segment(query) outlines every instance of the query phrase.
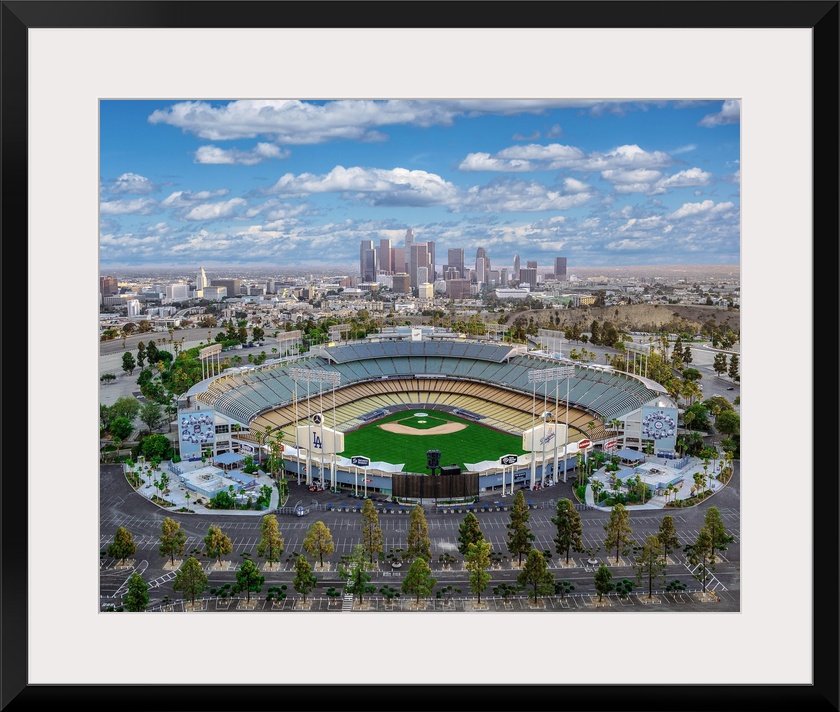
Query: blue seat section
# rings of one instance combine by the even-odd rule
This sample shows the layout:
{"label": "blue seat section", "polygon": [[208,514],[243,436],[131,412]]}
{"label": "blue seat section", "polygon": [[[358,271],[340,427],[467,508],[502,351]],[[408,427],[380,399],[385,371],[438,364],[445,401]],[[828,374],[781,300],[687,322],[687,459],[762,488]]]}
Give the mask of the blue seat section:
{"label": "blue seat section", "polygon": [[[369,384],[363,392],[351,392],[354,398],[389,395],[382,403],[403,404],[430,403],[454,406],[448,394],[460,393],[464,396],[499,404],[508,398],[498,388],[509,390],[511,406],[524,396],[554,401],[557,397],[565,403],[567,392],[570,405],[607,420],[629,413],[665,391],[658,384],[626,374],[583,364],[574,364],[575,375],[567,380],[533,381],[534,369],[553,368],[570,363],[524,353],[504,344],[428,340],[424,341],[362,342],[325,347],[327,357],[311,356],[236,372],[230,371],[208,381],[205,391],[196,396],[235,420],[247,424],[257,416],[300,400],[329,392],[331,387],[293,377],[295,370],[333,371],[341,376],[337,391],[355,384]],[[465,381],[475,385],[455,387],[447,384],[449,379]],[[430,378],[415,379],[419,374]],[[478,401],[466,401],[474,406]]]}

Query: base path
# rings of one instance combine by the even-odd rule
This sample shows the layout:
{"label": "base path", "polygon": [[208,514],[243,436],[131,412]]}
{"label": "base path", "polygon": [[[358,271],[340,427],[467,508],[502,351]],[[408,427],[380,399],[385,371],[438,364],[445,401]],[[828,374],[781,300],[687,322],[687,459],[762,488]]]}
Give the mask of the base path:
{"label": "base path", "polygon": [[464,429],[468,426],[462,423],[451,422],[438,426],[423,430],[403,425],[399,423],[387,423],[379,425],[378,427],[388,432],[406,435],[425,436],[450,434]]}

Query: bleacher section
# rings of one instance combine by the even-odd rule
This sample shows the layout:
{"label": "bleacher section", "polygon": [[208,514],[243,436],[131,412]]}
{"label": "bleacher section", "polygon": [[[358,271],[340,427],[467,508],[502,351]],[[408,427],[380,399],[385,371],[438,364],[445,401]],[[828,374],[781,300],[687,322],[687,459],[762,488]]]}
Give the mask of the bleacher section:
{"label": "bleacher section", "polygon": [[[294,422],[320,410],[335,412],[336,424],[346,431],[378,417],[377,411],[414,407],[440,408],[465,411],[481,422],[513,433],[531,427],[535,414],[557,408],[559,422],[564,422],[567,387],[570,407],[568,421],[571,429],[592,438],[605,437],[604,423],[633,411],[663,392],[657,385],[629,374],[581,364],[573,364],[576,372],[571,379],[533,383],[529,378],[534,369],[571,365],[548,358],[526,354],[508,345],[447,341],[348,343],[320,350],[323,355],[267,366],[233,369],[206,383],[205,390],[195,398],[243,424],[278,427],[291,436]],[[340,373],[340,384],[335,388],[293,379],[291,368]]]}

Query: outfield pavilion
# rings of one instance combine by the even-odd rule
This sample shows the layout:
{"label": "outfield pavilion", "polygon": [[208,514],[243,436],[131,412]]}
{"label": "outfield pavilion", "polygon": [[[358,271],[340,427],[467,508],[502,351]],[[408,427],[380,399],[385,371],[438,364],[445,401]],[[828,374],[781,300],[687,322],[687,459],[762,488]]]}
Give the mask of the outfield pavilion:
{"label": "outfield pavilion", "polygon": [[[475,462],[481,491],[500,489],[507,480],[532,488],[556,472],[558,477],[576,464],[578,442],[588,439],[597,447],[642,448],[642,407],[675,407],[663,386],[640,376],[597,365],[577,363],[553,354],[530,351],[523,345],[424,335],[420,340],[368,340],[315,346],[302,356],[270,360],[258,366],[230,367],[195,384],[181,399],[181,410],[214,410],[216,435],[211,457],[230,451],[243,454],[264,452],[269,434],[282,431],[287,474],[312,484],[314,479],[331,487],[358,488],[360,470],[339,454],[316,457],[296,445],[296,426],[311,423],[314,414],[323,414],[323,425],[341,434],[375,421],[384,414],[402,410],[426,409],[454,413],[501,431],[521,436],[550,412],[551,423],[568,426],[568,441],[561,450],[559,468],[555,449],[521,456],[515,466],[505,468],[497,461]],[[374,458],[362,474],[367,491],[390,493],[395,465]],[[572,367],[572,377],[550,377],[561,366]]]}

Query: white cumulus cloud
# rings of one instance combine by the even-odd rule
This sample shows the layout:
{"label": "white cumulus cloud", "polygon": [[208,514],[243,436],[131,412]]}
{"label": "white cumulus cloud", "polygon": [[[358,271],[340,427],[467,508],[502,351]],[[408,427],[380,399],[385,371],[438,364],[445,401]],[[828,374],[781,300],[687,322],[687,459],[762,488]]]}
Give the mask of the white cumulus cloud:
{"label": "white cumulus cloud", "polygon": [[730,202],[716,204],[711,200],[706,200],[699,203],[685,203],[678,209],[672,213],[670,217],[678,219],[701,216],[718,216],[735,210],[734,204]]}
{"label": "white cumulus cloud", "polygon": [[202,146],[197,149],[194,158],[196,163],[205,164],[240,165],[255,165],[267,160],[288,158],[290,152],[270,143],[260,142],[253,149],[246,151],[235,149],[224,149],[214,146]]}
{"label": "white cumulus cloud", "polygon": [[724,101],[721,109],[718,113],[706,115],[698,122],[700,126],[707,127],[711,127],[740,122],[740,116],[741,100],[728,100]]}
{"label": "white cumulus cloud", "polygon": [[246,200],[239,198],[234,198],[227,201],[211,203],[206,203],[194,206],[183,216],[185,220],[198,221],[202,221],[218,219],[232,216],[236,213],[238,209],[246,205]]}
{"label": "white cumulus cloud", "polygon": [[155,191],[157,187],[154,183],[147,178],[141,175],[133,173],[124,173],[118,177],[110,187],[110,192],[118,194],[146,195]]}
{"label": "white cumulus cloud", "polygon": [[139,198],[135,199],[105,201],[100,203],[100,215],[148,214],[152,212],[157,205],[156,200],[145,198]]}
{"label": "white cumulus cloud", "polygon": [[425,171],[400,168],[388,169],[378,169],[337,166],[327,174],[319,175],[306,173],[298,175],[285,174],[266,192],[284,195],[308,195],[322,193],[340,193],[376,204],[409,205],[444,205],[455,199],[457,192],[454,186],[437,175]]}

